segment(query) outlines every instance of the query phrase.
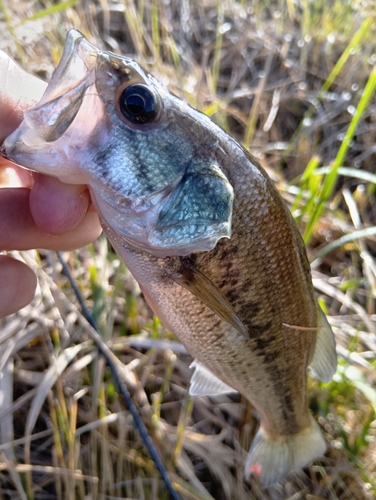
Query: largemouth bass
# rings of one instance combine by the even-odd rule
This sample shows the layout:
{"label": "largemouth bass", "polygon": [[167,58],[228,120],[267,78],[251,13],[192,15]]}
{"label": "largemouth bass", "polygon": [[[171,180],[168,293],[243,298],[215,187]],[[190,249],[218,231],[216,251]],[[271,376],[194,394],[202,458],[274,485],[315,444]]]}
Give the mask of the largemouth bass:
{"label": "largemouth bass", "polygon": [[336,369],[336,354],[333,334],[315,299],[305,248],[297,226],[274,185],[258,162],[234,140],[208,118],[172,94],[156,79],[131,59],[96,49],[75,29],[68,34],[62,58],[39,104],[25,113],[23,123],[4,143],[2,153],[22,166],[56,177],[66,183],[87,184],[107,236],[138,282],[148,303],[166,326],[179,337],[195,360],[189,393],[198,396],[238,391],[254,405],[260,417],[260,428],[253,442],[245,464],[246,477],[256,473],[265,488],[322,455],[326,449],[325,441],[308,408],[307,367],[320,380],[329,381]]}

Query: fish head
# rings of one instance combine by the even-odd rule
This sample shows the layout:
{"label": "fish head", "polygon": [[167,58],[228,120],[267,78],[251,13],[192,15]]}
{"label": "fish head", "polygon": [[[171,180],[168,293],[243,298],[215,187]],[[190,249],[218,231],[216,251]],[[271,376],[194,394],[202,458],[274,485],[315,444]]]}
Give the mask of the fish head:
{"label": "fish head", "polygon": [[159,257],[188,254],[212,249],[221,237],[230,237],[233,199],[233,188],[210,150],[215,140],[211,135],[212,121],[169,92],[165,86],[143,69],[132,59],[97,49],[77,30],[71,29],[68,34],[62,58],[40,102],[33,108],[25,112],[23,122],[3,143],[2,152],[15,163],[38,172],[56,177],[64,183],[88,185],[96,208],[106,225],[131,245]]}

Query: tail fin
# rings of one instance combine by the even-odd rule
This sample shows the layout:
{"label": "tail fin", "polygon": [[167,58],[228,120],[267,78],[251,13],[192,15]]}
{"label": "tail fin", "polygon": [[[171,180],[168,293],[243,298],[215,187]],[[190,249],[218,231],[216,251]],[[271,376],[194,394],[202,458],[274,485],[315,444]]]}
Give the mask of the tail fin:
{"label": "tail fin", "polygon": [[246,461],[245,470],[245,475],[248,480],[251,474],[259,475],[261,487],[265,488],[282,479],[293,471],[301,468],[309,464],[310,462],[324,454],[326,450],[326,444],[319,427],[315,420],[311,416],[311,426],[298,434],[273,438],[267,437],[261,427],[254,439]]}

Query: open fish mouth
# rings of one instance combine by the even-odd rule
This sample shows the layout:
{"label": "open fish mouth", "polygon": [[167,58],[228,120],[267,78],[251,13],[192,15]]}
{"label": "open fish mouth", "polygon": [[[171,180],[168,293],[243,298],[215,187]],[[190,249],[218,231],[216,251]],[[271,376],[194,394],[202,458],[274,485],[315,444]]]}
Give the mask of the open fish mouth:
{"label": "open fish mouth", "polygon": [[[103,106],[95,88],[95,71],[100,53],[79,31],[72,29],[68,33],[61,60],[52,77],[39,103],[33,108],[25,112],[23,122],[3,143],[1,153],[13,161],[44,174],[55,176],[64,182],[78,184],[87,183],[87,176],[77,175],[77,170],[73,168],[68,169],[68,163],[72,161],[68,150],[78,146],[90,128],[90,122],[81,118],[75,127],[74,138],[69,137],[70,148],[64,147],[63,142],[69,143],[63,137],[81,109],[82,114],[84,98],[90,95],[92,99],[90,105],[98,118],[104,114],[100,111]],[[54,166],[65,164],[65,171],[55,169]]]}
{"label": "open fish mouth", "polygon": [[95,47],[76,29],[71,29],[68,33],[61,60],[53,75],[46,91],[40,103],[41,104],[51,101],[75,88],[78,84],[87,79],[89,74],[95,69],[100,51]]}
{"label": "open fish mouth", "polygon": [[[89,43],[81,33],[74,29],[69,31],[61,60],[42,98],[36,107],[24,113],[24,122],[37,136],[34,141],[42,140],[46,142],[53,142],[60,138],[68,128],[79,111],[85,91],[93,84],[95,78],[94,73],[99,52],[94,46]],[[9,157],[13,158],[12,151],[21,138],[32,146],[33,140],[32,134],[26,132],[25,128],[20,128],[5,140],[3,147]]]}

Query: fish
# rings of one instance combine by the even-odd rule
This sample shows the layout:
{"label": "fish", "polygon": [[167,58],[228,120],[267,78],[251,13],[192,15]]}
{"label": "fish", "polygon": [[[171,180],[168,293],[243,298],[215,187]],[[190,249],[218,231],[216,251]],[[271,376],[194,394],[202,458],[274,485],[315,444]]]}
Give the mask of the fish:
{"label": "fish", "polygon": [[319,426],[308,408],[307,369],[322,382],[329,382],[336,370],[337,358],[333,333],[315,298],[306,251],[299,229],[276,187],[258,161],[244,148],[209,118],[173,94],[155,77],[130,58],[97,49],[78,31],[72,28],[67,36],[62,57],[40,102],[24,114],[23,122],[3,143],[2,154],[23,167],[58,178],[64,183],[87,184],[106,235],[139,284],[146,300],[165,326],[179,338],[194,359],[189,391],[192,396],[212,396],[236,391],[249,400],[259,415],[260,425],[245,461],[245,478],[256,476],[264,489],[325,454],[326,443]]}

